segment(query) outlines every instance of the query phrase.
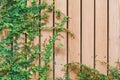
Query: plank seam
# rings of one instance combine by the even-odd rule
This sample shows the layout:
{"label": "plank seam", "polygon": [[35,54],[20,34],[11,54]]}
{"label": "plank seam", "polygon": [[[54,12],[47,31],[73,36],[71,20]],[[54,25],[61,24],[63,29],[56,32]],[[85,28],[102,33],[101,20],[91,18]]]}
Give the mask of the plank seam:
{"label": "plank seam", "polygon": [[[55,43],[53,43],[53,80],[55,80]],[[55,11],[54,13],[55,9],[55,6],[53,9],[53,26],[55,26]],[[53,5],[55,5],[55,0],[53,0]],[[55,29],[54,31],[53,29],[53,35],[54,33]]]}
{"label": "plank seam", "polygon": [[108,72],[109,68],[109,0],[107,0],[107,76],[109,72],[109,70]]}
{"label": "plank seam", "polygon": [[[68,43],[69,43],[68,36],[69,35],[67,31],[67,65],[69,63],[68,59],[69,59],[68,55],[69,57],[68,48],[69,44]],[[69,18],[69,3],[68,5],[69,1],[67,0],[67,6],[66,4],[67,10],[67,15]],[[67,21],[67,29],[69,29],[69,21]],[[68,65],[67,68],[67,72],[69,75],[68,71],[69,73],[68,69]]]}
{"label": "plank seam", "polygon": [[81,15],[80,13],[81,18],[81,22],[80,20],[81,25],[79,26],[81,26],[80,30],[81,28],[80,32],[81,30],[80,35],[80,41],[81,39],[80,44],[80,62],[82,65],[82,0],[81,1],[80,5],[81,4],[80,8],[81,6],[80,10],[81,9],[80,11]]}
{"label": "plank seam", "polygon": [[95,63],[96,57],[96,53],[95,55],[96,51],[96,43],[95,45],[96,41],[96,0],[94,0],[94,60],[93,58],[94,62],[94,67],[95,69],[96,61]]}

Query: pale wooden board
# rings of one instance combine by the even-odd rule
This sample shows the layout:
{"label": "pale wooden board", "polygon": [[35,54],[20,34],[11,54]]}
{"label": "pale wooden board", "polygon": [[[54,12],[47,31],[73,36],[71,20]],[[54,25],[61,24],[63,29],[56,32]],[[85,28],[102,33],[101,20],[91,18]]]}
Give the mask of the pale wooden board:
{"label": "pale wooden board", "polygon": [[[44,47],[43,47],[43,44],[45,40],[47,43],[50,37],[52,37],[53,36],[53,30],[51,30],[49,31],[48,29],[47,31],[41,30],[42,37],[41,37],[41,50],[43,50]],[[47,14],[49,14],[49,20],[48,20],[48,23],[46,24],[46,26],[51,27],[53,26],[53,13],[52,12]],[[50,80],[53,80],[53,61],[50,62],[50,67],[52,70],[49,74],[50,75]],[[46,0],[46,1],[48,4],[52,4],[53,3],[52,0]],[[41,65],[44,65],[43,61],[41,61]],[[51,56],[51,59],[53,59],[53,55]],[[41,3],[43,0],[41,0]],[[42,11],[41,11],[42,12]],[[42,13],[41,13],[42,14]]]}
{"label": "pale wooden board", "polygon": [[[29,45],[32,46],[33,44],[33,42],[30,42],[29,41],[27,37],[27,34],[25,34],[25,44],[27,44],[29,42]],[[31,1],[29,0],[27,0],[27,6],[31,6]],[[26,67],[27,71],[28,70],[32,67]],[[29,55],[27,55],[26,58],[27,60],[29,57]],[[32,77],[33,79],[34,75],[34,73]],[[31,26],[32,26],[32,25],[31,24]],[[31,50],[32,50],[32,49],[31,48]]]}
{"label": "pale wooden board", "polygon": [[30,0],[27,0],[27,6],[31,6],[31,4]]}
{"label": "pale wooden board", "polygon": [[[37,46],[39,45],[40,47],[39,42],[39,36],[35,36],[33,43],[34,46],[38,45]],[[41,64],[38,63],[40,63],[39,59],[39,55],[34,61],[33,63],[37,66]],[[37,73],[33,75],[33,79],[39,79],[39,73],[37,71]],[[36,0],[36,4],[39,4],[39,0]],[[36,26],[32,27],[35,28]],[[37,30],[38,32],[40,31],[38,30]],[[37,27],[38,27],[39,26],[37,26]]]}
{"label": "pale wooden board", "polygon": [[[65,71],[63,69],[65,64],[67,64],[67,34],[68,33],[64,32],[59,33],[65,38],[57,37],[61,40],[57,40],[55,44],[55,78],[60,77],[64,77]],[[64,15],[65,17],[67,14],[67,0],[55,0],[55,7],[56,11],[57,9],[61,11],[62,13],[62,17],[61,17],[62,19]],[[62,21],[60,20],[55,19],[55,23],[58,23]],[[57,46],[60,44],[64,44],[64,46],[60,47]],[[68,26],[66,24],[62,27],[66,28]]]}
{"label": "pale wooden board", "polygon": [[18,43],[18,47],[21,49],[18,49],[18,52],[21,52],[24,46],[25,42],[25,35],[23,34],[21,34],[17,41]]}
{"label": "pale wooden board", "polygon": [[109,0],[109,64],[113,66],[116,66],[118,61],[119,61],[120,57],[120,38],[119,40],[120,36],[120,0]]}
{"label": "pale wooden board", "polygon": [[[30,46],[35,46],[39,44],[39,36],[35,36],[34,40],[30,43]],[[39,73],[35,73],[32,75],[32,79],[39,79]],[[39,57],[33,61],[33,64],[37,66],[39,65]],[[31,6],[31,4],[30,0],[27,0],[27,6]],[[37,0],[36,3],[37,4],[39,4],[39,0]],[[29,42],[28,38],[27,40],[27,44]],[[36,26],[33,26],[34,29]],[[30,67],[26,68],[29,69],[29,68]],[[31,24],[31,26],[32,26],[32,25]],[[39,30],[38,31],[39,33]]]}
{"label": "pale wooden board", "polygon": [[96,25],[96,51],[95,49],[96,53],[95,51],[96,55],[96,69],[100,71],[102,73],[108,74],[107,73],[107,66],[103,63],[106,62],[107,62],[107,0],[96,0],[96,22],[95,20],[96,24],[95,27]]}
{"label": "pale wooden board", "polygon": [[9,35],[7,33],[8,29],[7,28],[3,28],[2,31],[2,37],[4,38]]}
{"label": "pale wooden board", "polygon": [[[34,47],[35,46],[37,45],[38,47],[39,43],[39,36],[35,36],[33,43]],[[39,56],[34,60],[33,64],[37,65],[36,66],[40,65],[39,62],[40,64],[39,60]],[[39,79],[39,73],[38,72],[33,75],[33,79]]]}
{"label": "pale wooden board", "polygon": [[[81,32],[81,28],[80,23],[81,25],[81,20],[79,19],[81,19],[80,15],[82,14],[80,14],[81,8],[81,0],[77,0],[73,1],[74,0],[68,0],[68,6],[69,4],[68,9],[69,7],[68,14],[69,18],[70,16],[68,27],[71,31],[72,30],[75,36],[75,38],[72,38],[69,34],[68,39],[68,63],[75,62],[79,62],[80,64],[80,56],[81,58],[80,54],[81,56],[80,50],[81,46],[80,48],[81,43],[80,45],[81,39],[80,38]],[[70,73],[69,76],[70,76],[72,80],[75,80],[76,74],[72,73]]]}
{"label": "pale wooden board", "polygon": [[94,66],[94,0],[83,0],[82,3],[82,64],[86,64],[88,66],[93,68]]}

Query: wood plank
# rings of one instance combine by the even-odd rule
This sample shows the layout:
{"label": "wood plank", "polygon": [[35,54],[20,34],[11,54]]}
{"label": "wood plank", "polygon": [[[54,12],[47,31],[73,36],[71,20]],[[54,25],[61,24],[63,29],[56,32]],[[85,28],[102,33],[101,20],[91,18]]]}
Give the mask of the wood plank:
{"label": "wood plank", "polygon": [[[63,71],[63,68],[66,63],[67,65],[67,34],[68,33],[64,32],[59,33],[65,38],[57,37],[61,40],[57,40],[55,44],[55,78],[60,77],[64,77],[65,71]],[[67,3],[67,0],[55,0],[55,7],[56,11],[57,9],[61,11],[62,12],[62,16],[61,19],[62,17],[67,15],[67,5],[66,7]],[[62,21],[60,20],[55,19],[55,23],[58,23]],[[60,47],[56,47],[60,44],[64,44],[64,46]],[[64,27],[65,28],[68,26],[65,24]]]}
{"label": "wood plank", "polygon": [[96,26],[95,24],[96,28],[96,51],[95,49],[96,53],[96,69],[100,71],[102,73],[108,74],[107,73],[107,67],[104,63],[103,65],[104,61],[106,64],[107,60],[107,0],[96,0]]}
{"label": "wood plank", "polygon": [[83,0],[82,3],[83,6],[81,7],[83,8],[82,11],[82,23],[83,21],[82,26],[82,64],[86,64],[88,66],[93,68],[94,66],[94,0]]}
{"label": "wood plank", "polygon": [[[38,46],[39,45],[40,47],[39,42],[39,36],[35,36],[35,37],[33,41],[33,46]],[[40,63],[39,59],[39,55],[34,61],[33,64],[35,64],[35,66],[39,66],[40,64],[38,63]],[[32,77],[32,79],[37,79],[38,80],[39,78],[39,72],[35,73]],[[36,0],[36,4],[39,4],[39,0]],[[33,28],[39,27],[37,26],[33,26]],[[38,32],[40,31],[38,30],[37,30]]]}
{"label": "wood plank", "polygon": [[[53,33],[53,30],[50,31],[48,30],[49,31],[41,30],[42,37],[41,38],[41,50],[45,49],[44,48],[43,45],[45,41],[48,42],[48,41],[51,35],[52,37]],[[51,27],[53,26],[53,13],[52,12],[47,14],[49,14],[49,16],[48,23],[44,26]],[[50,80],[53,80],[53,61],[50,62],[50,67],[52,70],[50,73]],[[52,4],[54,2],[50,0],[46,0],[46,1],[48,4]],[[42,60],[41,63],[42,66],[44,64]],[[50,57],[53,58],[53,55]],[[41,0],[41,2],[43,1],[45,0]],[[43,12],[43,11],[44,10],[40,11]],[[42,14],[42,13],[41,12],[41,14]]]}
{"label": "wood plank", "polygon": [[[36,46],[39,45],[39,36],[35,36],[34,40],[30,42],[30,44],[29,44],[32,48],[32,46]],[[39,64],[39,57],[38,57],[35,59],[34,60],[32,64],[34,64],[36,66],[40,65]],[[32,75],[32,79],[39,79],[39,73],[37,73],[39,72],[35,73]],[[29,0],[27,0],[27,6],[31,6],[31,1]],[[39,4],[39,0],[36,0],[36,4]],[[34,26],[30,25],[34,28],[37,26]],[[29,41],[27,38],[27,43],[29,43]],[[26,68],[29,69],[31,67]],[[33,51],[33,49],[30,50]],[[26,57],[29,58],[29,57],[30,56]],[[39,33],[39,30],[38,31]]]}
{"label": "wood plank", "polygon": [[120,16],[120,0],[110,0],[109,3],[109,64],[115,67],[116,66],[118,61],[119,61],[120,57],[120,18],[119,20]]}
{"label": "wood plank", "polygon": [[[79,62],[79,64],[81,59],[79,58],[81,57],[80,54],[81,56],[80,50],[81,46],[80,48],[81,42],[80,44],[81,40],[80,38],[81,32],[81,28],[80,24],[82,23],[80,23],[81,19],[80,21],[81,15],[80,17],[81,13],[80,15],[81,7],[81,0],[77,0],[73,1],[74,0],[68,0],[68,6],[69,4],[68,9],[69,7],[68,11],[68,15],[70,18],[68,26],[69,29],[72,30],[75,36],[75,38],[73,38],[70,36],[68,36],[68,63],[75,62]],[[70,76],[72,80],[75,80],[76,74],[72,73],[70,73],[69,76]]]}
{"label": "wood plank", "polygon": [[[33,44],[33,41],[29,41],[28,36],[27,34],[23,35],[25,36],[25,40],[24,38],[25,43],[23,44],[28,44],[28,42],[31,48]],[[31,6],[31,1],[29,0],[27,0],[27,6]],[[29,58],[29,53],[26,57],[27,61]],[[27,69],[28,70],[32,67],[30,66],[25,68]],[[32,77],[33,79],[34,75],[33,73],[31,77]],[[33,49],[30,50],[33,51]],[[32,25],[31,24],[31,26],[32,26]]]}
{"label": "wood plank", "polygon": [[[39,44],[39,36],[35,36],[33,43],[34,46],[38,46]],[[33,64],[35,64],[35,66],[41,65],[38,63],[40,63],[39,60],[39,55],[35,60],[34,58]],[[32,79],[39,79],[39,73],[37,71],[32,77]],[[38,31],[39,31],[39,30],[38,29]]]}

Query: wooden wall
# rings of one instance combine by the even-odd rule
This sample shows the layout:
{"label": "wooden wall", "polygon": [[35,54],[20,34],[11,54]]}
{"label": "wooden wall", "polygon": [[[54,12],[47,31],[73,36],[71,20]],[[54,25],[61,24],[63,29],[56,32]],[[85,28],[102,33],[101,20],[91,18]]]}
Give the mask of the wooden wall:
{"label": "wooden wall", "polygon": [[[116,66],[120,58],[120,0],[55,0],[55,9],[59,9],[62,11],[64,15],[66,15],[70,17],[69,21],[64,25],[64,27],[69,29],[74,32],[75,38],[72,38],[71,36],[64,32],[61,32],[61,35],[65,37],[59,40],[58,39],[54,45],[54,50],[55,50],[54,54],[51,57],[53,58],[53,62],[50,63],[50,67],[52,68],[50,75],[51,80],[53,80],[57,77],[63,77],[65,73],[63,70],[62,70],[65,64],[73,62],[78,62],[84,64],[85,64],[90,67],[94,68],[98,70],[102,73],[107,74],[107,69],[108,69],[107,65],[104,64],[107,63],[113,66]],[[43,35],[44,36],[40,38],[36,36],[36,37],[33,43],[35,44],[40,43],[42,44],[46,38],[53,35],[53,31],[41,31],[41,32]],[[59,21],[55,19],[54,15],[56,14],[52,13],[50,15],[49,23],[46,25],[51,26],[52,26]],[[76,75],[74,73],[70,73],[71,78],[74,80]],[[56,46],[60,43],[64,44],[64,46],[62,47],[58,47]],[[35,60],[36,64],[42,63],[41,61]],[[46,0],[47,2],[51,4],[52,2],[52,0]],[[25,35],[22,35],[20,36],[25,38]],[[31,4],[29,2],[29,0],[27,4]]]}
{"label": "wooden wall", "polygon": [[[118,65],[116,64],[119,60],[120,56],[120,0],[55,0],[55,9],[60,9],[63,13],[65,15],[70,17],[69,21],[64,25],[64,27],[69,29],[72,30],[75,36],[75,38],[73,38],[69,35],[67,33],[63,32],[60,34],[65,37],[63,38],[62,38],[54,44],[54,49],[55,51],[52,57],[53,57],[53,62],[50,64],[53,71],[50,73],[51,77],[51,80],[55,79],[57,77],[63,77],[65,73],[62,69],[65,64],[73,62],[78,62],[84,64],[85,64],[90,67],[94,68],[98,70],[102,73],[107,74],[107,70],[108,68],[106,64],[104,63],[107,63],[113,66],[114,66]],[[53,31],[49,32],[43,31],[41,31],[44,37],[41,37],[40,42],[41,40],[41,43],[47,38],[53,34]],[[54,15],[56,14],[52,13],[50,15],[50,21],[47,25],[51,26],[55,23],[59,22],[59,21],[55,19]],[[76,75],[74,73],[70,73],[71,78],[74,80]],[[64,46],[60,48],[56,47],[59,43],[65,44],[64,45]],[[52,3],[52,0],[45,0],[49,3]]]}

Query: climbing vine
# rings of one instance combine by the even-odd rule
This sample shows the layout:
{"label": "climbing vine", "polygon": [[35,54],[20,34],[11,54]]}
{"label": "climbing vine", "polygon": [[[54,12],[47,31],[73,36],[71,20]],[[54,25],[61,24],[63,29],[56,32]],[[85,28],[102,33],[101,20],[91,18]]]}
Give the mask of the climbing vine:
{"label": "climbing vine", "polygon": [[[50,71],[49,64],[51,60],[51,56],[53,52],[53,44],[56,40],[59,35],[60,32],[64,30],[66,31],[70,31],[62,27],[64,25],[68,18],[69,17],[65,16],[61,19],[61,22],[57,24],[53,27],[45,26],[45,24],[47,24],[49,17],[48,13],[53,12],[57,13],[56,14],[56,18],[59,18],[59,20],[61,16],[61,12],[58,10],[54,10],[54,5],[52,4],[47,4],[45,0],[43,0],[40,4],[36,4],[36,0],[30,0],[31,5],[29,6],[27,5],[27,1],[25,0],[0,0],[0,33],[5,32],[5,35],[1,35],[2,37],[2,39],[0,41],[0,80],[30,80],[32,79],[32,75],[36,73],[37,72],[39,73],[39,77],[35,78],[35,80],[39,80],[37,79],[44,80],[49,80],[49,75],[48,75]],[[32,41],[34,41],[35,36],[37,36],[41,37],[40,29],[41,30],[53,30],[54,28],[54,33],[53,35],[45,45],[45,49],[44,50],[40,50],[39,46],[40,44],[35,45],[31,45]],[[44,65],[35,65],[34,60],[38,58],[40,54],[41,55],[42,55],[41,59],[44,63]],[[23,43],[19,43],[19,39],[21,38],[21,35],[25,37],[25,39],[23,38],[25,42],[22,44]],[[21,44],[23,45],[21,46],[20,46]],[[42,10],[42,14],[41,12]]]}
{"label": "climbing vine", "polygon": [[[49,4],[44,0],[40,3],[38,5],[36,0],[30,0],[30,4],[28,7],[27,3],[27,0],[0,0],[0,80],[33,80],[32,75],[37,74],[39,75],[33,79],[36,80],[50,80],[49,75],[49,73],[51,70],[48,64],[52,61],[51,56],[53,53],[53,45],[57,39],[59,35],[59,33],[63,31],[67,32],[73,36],[74,36],[72,32],[69,30],[63,27],[63,25],[67,22],[68,18],[67,16],[63,16],[61,11],[59,10],[54,10],[54,4]],[[68,72],[66,72],[64,77],[62,78],[56,78],[56,80],[71,80],[69,75],[67,75],[73,71],[76,75],[77,73],[76,80],[120,80],[120,73],[119,69],[111,67],[110,67],[108,76],[105,75],[94,69],[88,67],[84,65],[77,63],[73,62],[75,63],[69,63],[64,66],[69,68]],[[38,44],[34,45],[33,42],[36,36],[41,38],[42,34],[39,32],[42,30],[54,30],[54,35],[49,38],[48,42],[45,42],[43,47],[45,48],[42,51],[40,48],[40,44]],[[50,21],[48,21],[50,12],[52,12],[56,13],[56,14],[55,18],[60,20],[62,21],[54,25],[56,26],[46,26],[46,24]],[[41,65],[37,65],[33,62],[40,57],[41,61],[45,64]]]}

